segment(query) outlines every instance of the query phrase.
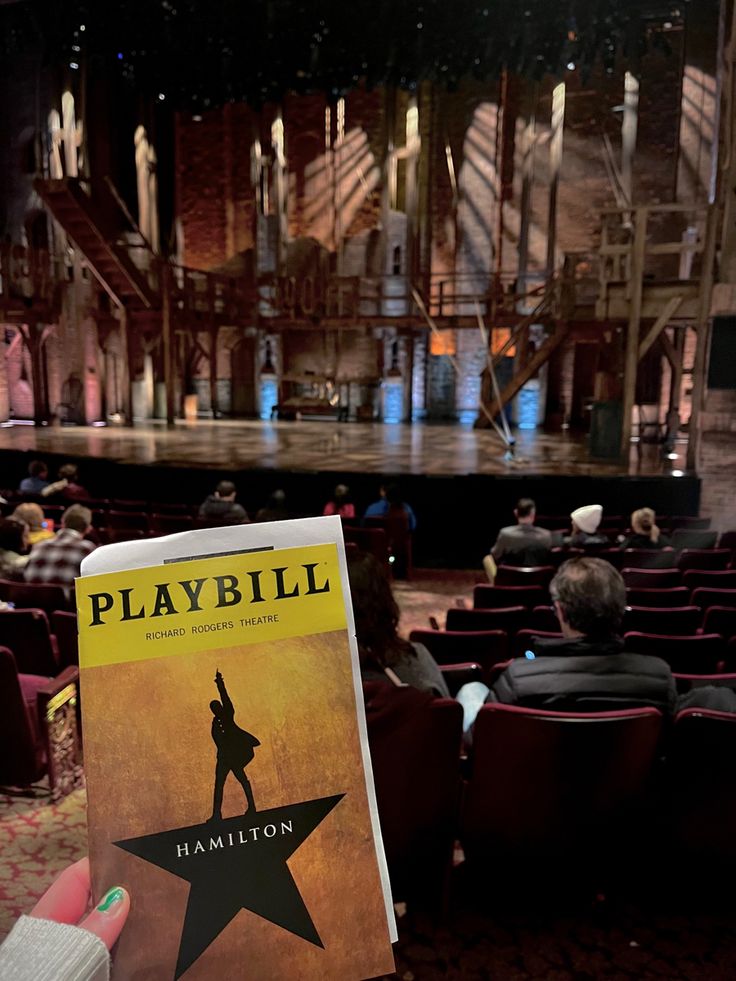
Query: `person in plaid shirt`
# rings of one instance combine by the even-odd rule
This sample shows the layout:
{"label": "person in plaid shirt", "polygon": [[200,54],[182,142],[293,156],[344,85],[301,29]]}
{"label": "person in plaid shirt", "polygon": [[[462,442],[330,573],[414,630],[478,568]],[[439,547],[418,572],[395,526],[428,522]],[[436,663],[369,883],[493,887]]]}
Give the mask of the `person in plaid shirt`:
{"label": "person in plaid shirt", "polygon": [[94,549],[95,545],[83,538],[91,526],[92,515],[90,509],[78,504],[69,507],[62,516],[62,527],[53,539],[41,542],[34,546],[24,572],[25,581],[31,583],[57,583],[70,587],[74,585],[75,578],[79,576],[82,559]]}

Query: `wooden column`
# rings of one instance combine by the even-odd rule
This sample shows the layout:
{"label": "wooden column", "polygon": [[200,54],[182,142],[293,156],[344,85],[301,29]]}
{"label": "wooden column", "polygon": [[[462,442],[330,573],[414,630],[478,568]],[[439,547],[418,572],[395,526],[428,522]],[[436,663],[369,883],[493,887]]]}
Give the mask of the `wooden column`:
{"label": "wooden column", "polygon": [[209,381],[212,417],[215,419],[219,417],[217,381],[217,345],[219,329],[217,325],[213,325],[209,331]]}
{"label": "wooden column", "polygon": [[633,204],[633,161],[636,147],[638,124],[639,82],[635,75],[628,71],[625,74],[625,86],[622,128],[622,149],[621,166],[622,188],[628,204]]}
{"label": "wooden column", "polygon": [[403,420],[411,424],[413,412],[413,385],[414,363],[414,335],[410,334],[404,338],[406,355],[405,362],[404,393],[405,411]]}
{"label": "wooden column", "polygon": [[134,423],[133,414],[133,392],[132,388],[134,371],[133,370],[130,336],[130,329],[127,310],[125,307],[120,307],[120,317],[119,321],[123,352],[123,384],[125,392],[124,401],[124,406],[126,425],[132,427]]}
{"label": "wooden column", "polygon": [[[418,222],[418,168],[420,147],[418,106],[416,98],[412,96],[409,100],[406,117],[406,132],[405,210],[407,217],[407,232],[406,243],[405,272],[408,282],[413,283],[416,278],[416,242]],[[407,294],[407,304],[410,298]]]}
{"label": "wooden column", "polygon": [[682,327],[674,330],[674,342],[675,360],[670,362],[671,371],[670,378],[669,407],[669,412],[677,412],[679,417],[683,371],[683,362],[686,333],[686,327]]}
{"label": "wooden column", "polygon": [[629,287],[630,291],[628,328],[627,332],[624,371],[621,455],[625,463],[628,459],[632,428],[632,416],[636,390],[637,367],[639,358],[639,340],[642,302],[644,262],[648,212],[646,208],[637,208],[634,213],[635,229],[630,268]]}
{"label": "wooden column", "polygon": [[171,308],[171,272],[168,264],[164,263],[162,267],[162,331],[163,353],[163,370],[166,395],[166,416],[168,425],[173,427],[176,416],[175,397],[174,342]]}
{"label": "wooden column", "polygon": [[710,339],[710,308],[713,284],[719,210],[716,204],[710,204],[708,212],[699,295],[698,311],[695,327],[697,335],[695,356],[692,375],[693,383],[687,455],[687,466],[689,470],[697,470],[701,438],[700,427],[700,417],[705,397],[707,364]]}
{"label": "wooden column", "polygon": [[536,110],[538,98],[538,84],[535,83],[532,88],[528,110],[528,118],[523,139],[522,184],[520,206],[520,226],[518,250],[518,291],[521,295],[526,292],[532,203],[532,197],[537,136],[536,131]]}
{"label": "wooden column", "polygon": [[561,82],[554,89],[552,99],[551,133],[550,140],[550,175],[546,263],[548,276],[552,275],[555,270],[557,211],[557,203],[560,171],[562,162],[565,107],[565,83]]}

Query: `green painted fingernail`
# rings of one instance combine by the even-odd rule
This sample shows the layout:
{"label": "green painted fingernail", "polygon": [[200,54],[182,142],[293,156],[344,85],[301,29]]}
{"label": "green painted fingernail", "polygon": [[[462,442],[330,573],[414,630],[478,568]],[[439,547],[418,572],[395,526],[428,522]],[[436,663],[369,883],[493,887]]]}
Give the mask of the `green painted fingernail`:
{"label": "green painted fingernail", "polygon": [[109,911],[110,907],[117,903],[122,901],[124,897],[124,892],[122,888],[118,887],[114,887],[107,893],[97,908],[98,911],[103,912]]}

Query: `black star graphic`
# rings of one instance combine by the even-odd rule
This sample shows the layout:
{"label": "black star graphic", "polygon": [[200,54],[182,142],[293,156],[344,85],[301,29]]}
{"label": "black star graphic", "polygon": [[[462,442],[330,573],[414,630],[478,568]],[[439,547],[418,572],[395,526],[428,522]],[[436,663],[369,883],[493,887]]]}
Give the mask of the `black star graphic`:
{"label": "black star graphic", "polygon": [[242,907],[318,946],[323,945],[286,862],[342,798],[342,794],[242,815],[115,842],[117,846],[191,883],[175,975],[177,980],[217,937]]}

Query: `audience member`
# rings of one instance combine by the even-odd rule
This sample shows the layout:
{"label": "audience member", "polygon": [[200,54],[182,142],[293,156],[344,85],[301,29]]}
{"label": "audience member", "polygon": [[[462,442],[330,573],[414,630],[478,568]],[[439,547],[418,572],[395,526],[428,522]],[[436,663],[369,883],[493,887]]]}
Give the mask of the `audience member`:
{"label": "audience member", "polygon": [[58,583],[69,587],[73,586],[75,578],[79,576],[81,563],[84,557],[96,548],[93,543],[84,539],[85,534],[90,530],[92,518],[91,510],[80,504],[73,504],[64,512],[61,523],[62,527],[53,539],[41,542],[34,547],[24,573],[25,581],[33,583]]}
{"label": "audience member", "polygon": [[608,538],[598,532],[603,512],[602,506],[595,504],[581,507],[572,512],[570,516],[572,521],[572,534],[563,540],[565,544],[571,547],[586,549],[590,548],[603,547],[610,544]]}
{"label": "audience member", "polygon": [[407,515],[410,531],[414,531],[416,527],[416,517],[410,505],[405,502],[397,484],[391,483],[380,487],[380,499],[370,505],[365,511],[364,518],[375,517],[385,517],[392,511],[402,511]]}
{"label": "audience member", "polygon": [[550,590],[563,638],[534,638],[527,656],[513,660],[491,690],[479,683],[464,686],[458,695],[464,709],[466,730],[471,725],[483,701],[492,701],[532,708],[566,711],[596,711],[653,706],[669,715],[675,710],[677,697],[675,683],[668,665],[660,658],[624,652],[620,631],[626,603],[626,589],[620,573],[607,561],[590,557],[576,557],[563,563],[551,583]]}
{"label": "audience member", "polygon": [[348,555],[348,571],[363,681],[381,681],[397,685],[406,684],[422,691],[429,691],[440,697],[449,697],[449,691],[439,668],[429,652],[423,645],[411,643],[399,637],[397,630],[400,614],[387,576],[381,563],[370,553],[352,552]]}
{"label": "audience member", "polygon": [[29,562],[28,549],[28,527],[26,523],[13,518],[0,518],[0,577],[7,579],[22,579],[24,570]]}
{"label": "audience member", "polygon": [[54,537],[54,532],[46,527],[46,521],[41,506],[35,503],[27,502],[17,506],[10,518],[26,523],[28,527],[28,541],[31,546],[43,541]]}
{"label": "audience member", "polygon": [[621,548],[650,549],[668,549],[672,547],[668,538],[662,534],[656,523],[656,514],[651,508],[643,508],[633,512],[631,516],[631,525],[632,533],[624,537],[620,542]]}
{"label": "audience member", "polygon": [[332,499],[325,504],[323,511],[323,515],[338,515],[343,518],[355,518],[355,506],[350,500],[349,488],[344,484],[338,484],[335,488]]}
{"label": "audience member", "polygon": [[265,507],[261,508],[257,513],[255,519],[258,522],[263,522],[285,520],[290,517],[286,505],[286,495],[283,490],[279,489],[272,493]]}
{"label": "audience member", "polygon": [[60,467],[57,481],[46,486],[41,493],[44,497],[56,495],[65,500],[88,500],[90,496],[88,492],[78,481],[78,469],[75,464],[67,463]]}
{"label": "audience member", "polygon": [[243,506],[236,502],[236,491],[235,484],[227,479],[219,482],[214,493],[209,495],[201,505],[199,511],[199,517],[220,521],[224,524],[237,524],[248,523],[249,518]]}
{"label": "audience member", "polygon": [[483,564],[490,583],[495,580],[496,566],[502,564],[516,566],[537,566],[547,564],[550,558],[550,549],[552,545],[552,536],[550,532],[535,525],[536,511],[535,502],[529,498],[521,498],[517,503],[514,513],[518,523],[501,529],[489,556],[485,557]]}
{"label": "audience member", "polygon": [[48,485],[48,467],[43,461],[35,460],[29,464],[28,471],[29,476],[20,481],[19,490],[20,494],[35,495],[41,494]]}

